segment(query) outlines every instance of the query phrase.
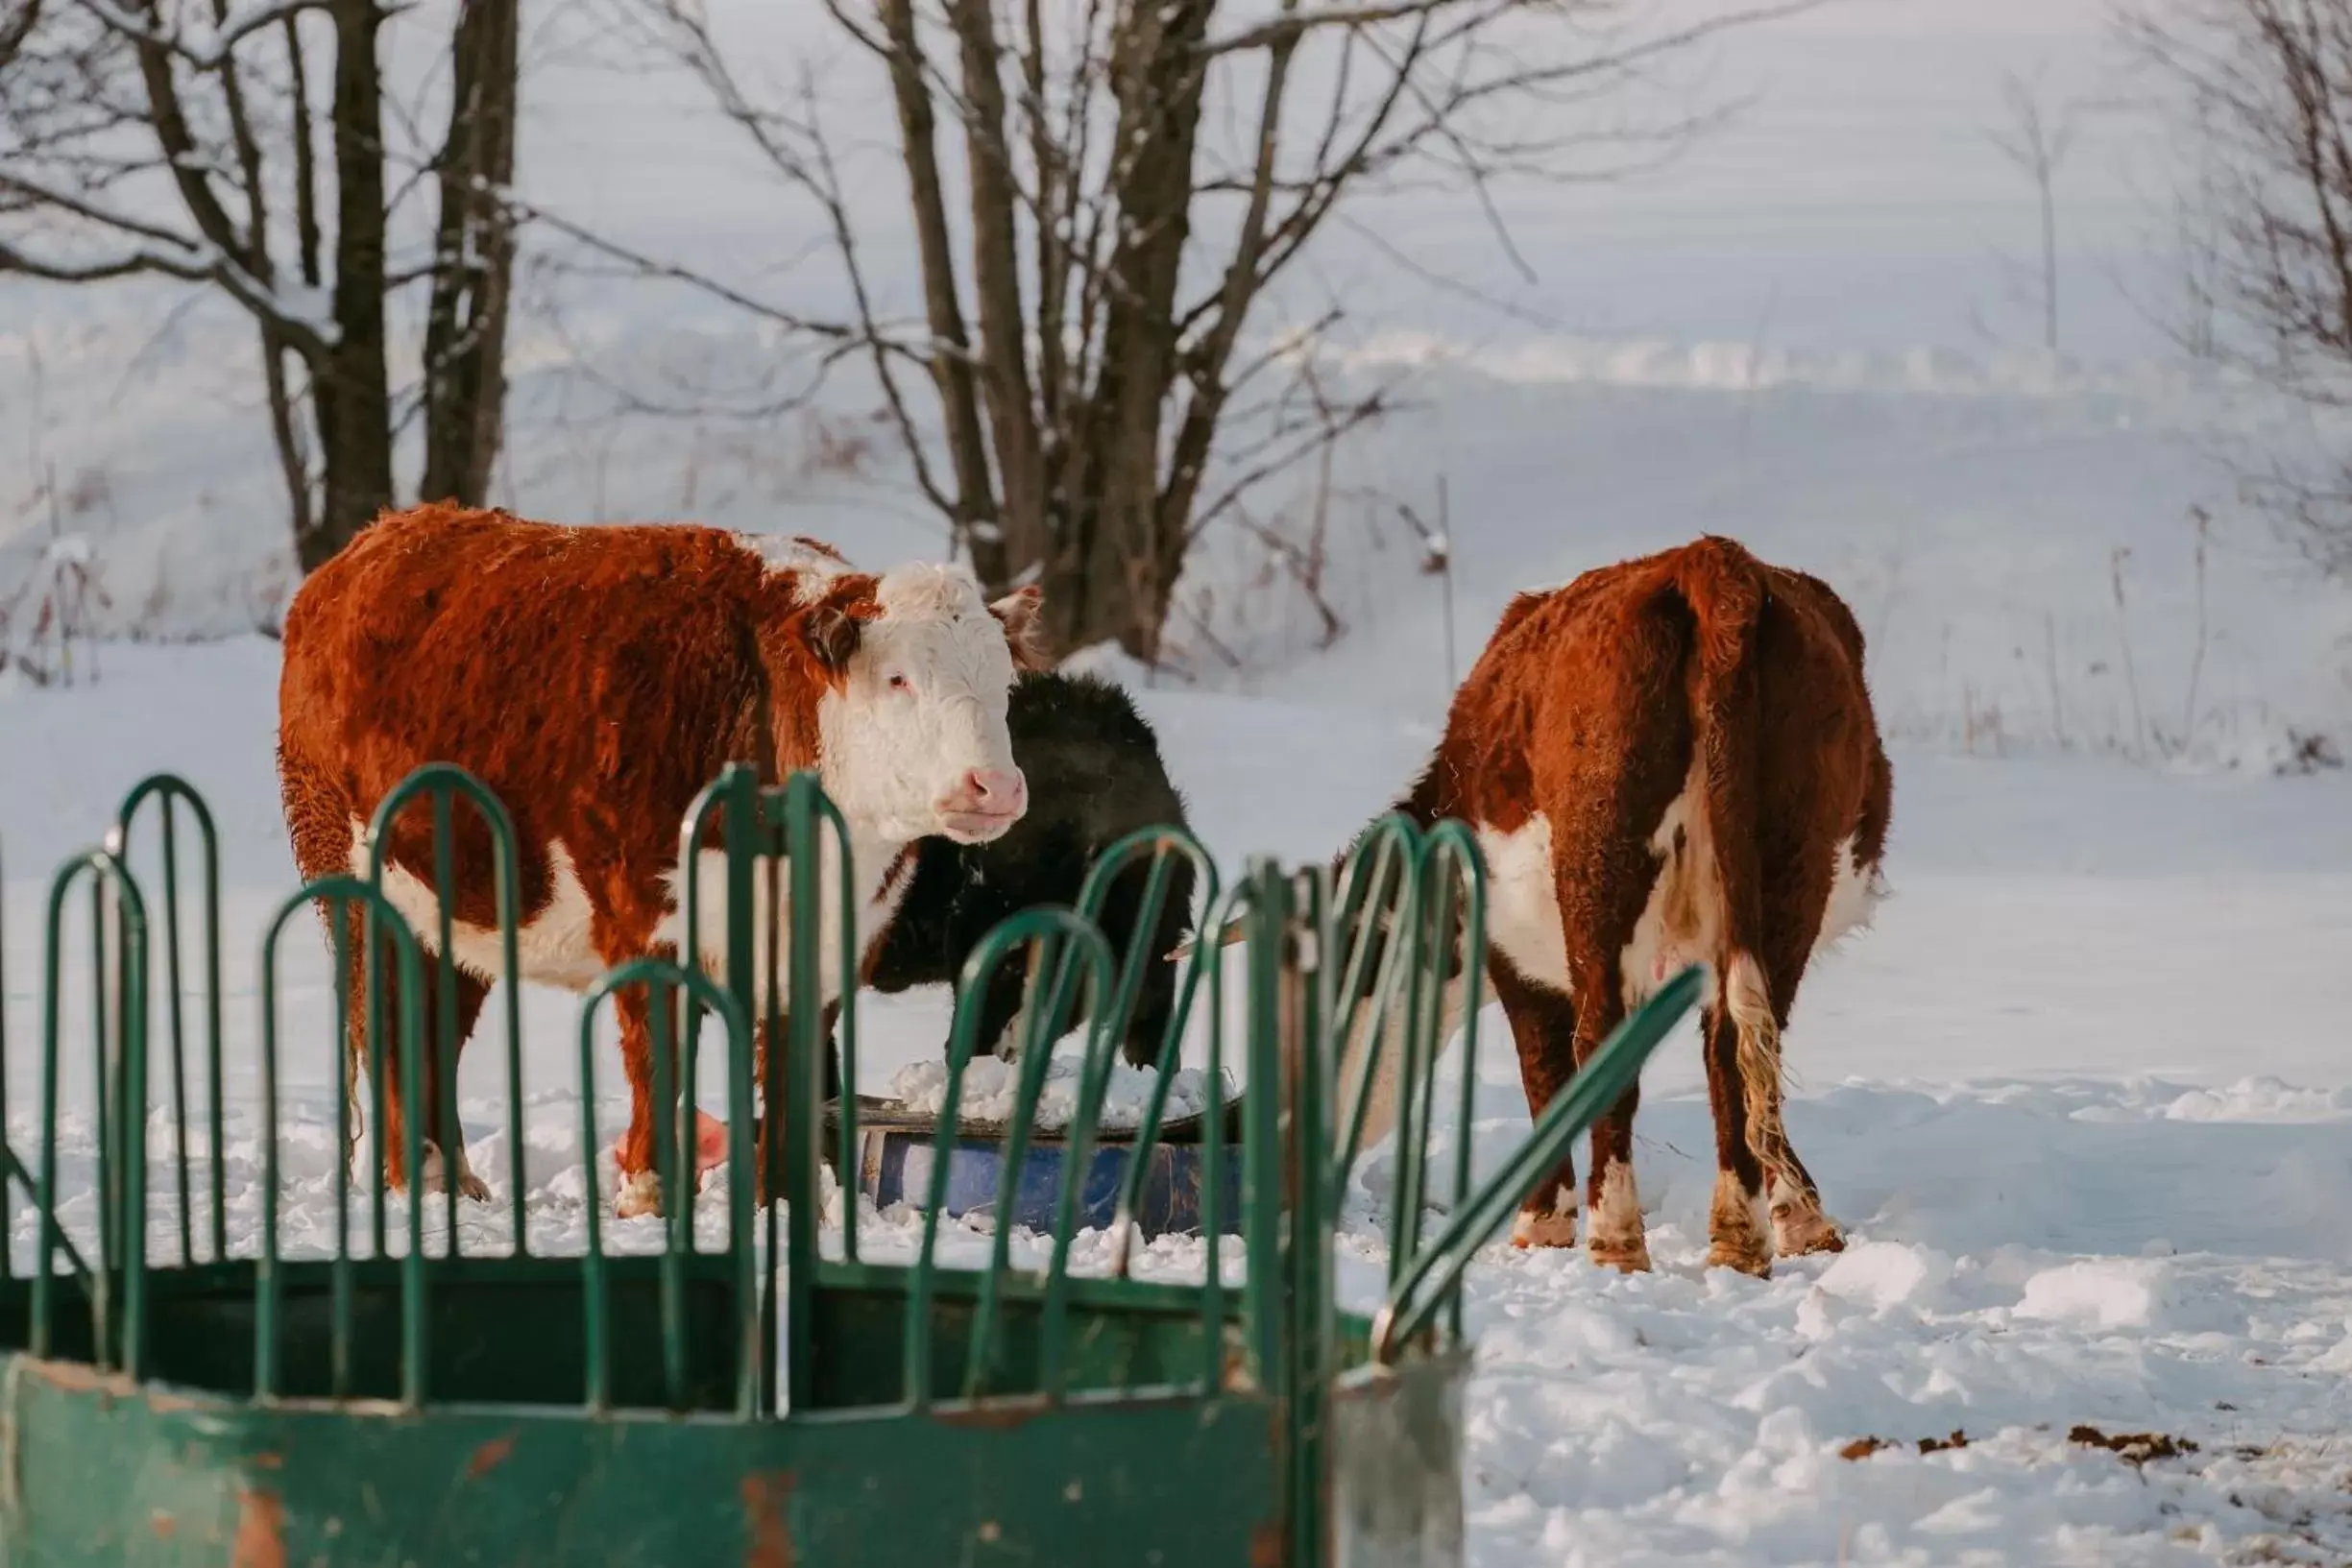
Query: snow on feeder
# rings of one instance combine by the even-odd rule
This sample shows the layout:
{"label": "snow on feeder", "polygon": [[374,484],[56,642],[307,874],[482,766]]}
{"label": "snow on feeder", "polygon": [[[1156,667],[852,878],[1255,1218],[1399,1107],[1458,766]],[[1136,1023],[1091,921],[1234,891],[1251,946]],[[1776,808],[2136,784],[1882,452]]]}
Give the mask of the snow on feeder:
{"label": "snow on feeder", "polygon": [[[1212,1025],[1206,1069],[1182,1069],[1181,1048],[1195,1004],[1205,995],[1212,1017],[1223,1005],[1214,949],[1196,943],[1183,954],[1151,953],[1143,935],[1158,930],[1176,859],[1187,860],[1204,920],[1221,908],[1215,862],[1193,836],[1180,829],[1152,827],[1108,845],[1088,870],[1071,922],[1002,927],[968,957],[958,984],[958,999],[983,995],[1000,967],[1025,955],[1025,1005],[1013,1024],[1017,1057],[975,1056],[977,1007],[958,1006],[944,1061],[912,1063],[895,1075],[884,1097],[860,1097],[855,1120],[864,1130],[855,1155],[859,1189],[882,1208],[904,1202],[954,1218],[1001,1210],[1014,1224],[1042,1231],[1055,1225],[1064,1185],[1075,1185],[1077,1224],[1101,1231],[1125,1223],[1145,1240],[1164,1234],[1239,1233],[1240,1216],[1234,1205],[1211,1214],[1209,1171],[1217,1169],[1228,1192],[1242,1180],[1236,1102]],[[1152,1063],[1138,1066],[1117,1053],[1153,964],[1175,966],[1174,1002]],[[1138,938],[1106,968],[1095,961],[1103,906],[1121,882],[1135,900],[1127,926]],[[1075,1054],[1054,1054],[1081,1001],[1089,1020]],[[853,1064],[844,1061],[842,1082],[853,1082]]]}

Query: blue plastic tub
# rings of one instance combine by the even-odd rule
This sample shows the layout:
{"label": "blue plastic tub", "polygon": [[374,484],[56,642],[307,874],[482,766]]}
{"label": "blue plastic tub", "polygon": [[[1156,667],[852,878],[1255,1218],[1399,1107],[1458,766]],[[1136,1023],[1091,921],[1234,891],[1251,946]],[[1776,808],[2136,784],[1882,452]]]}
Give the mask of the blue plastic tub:
{"label": "blue plastic tub", "polygon": [[[945,1216],[993,1212],[1008,1178],[1016,1187],[1012,1221],[1032,1230],[1051,1231],[1055,1221],[1069,1146],[1052,1137],[1033,1139],[1017,1172],[1007,1176],[1004,1144],[993,1136],[958,1137],[947,1150],[948,1175]],[[940,1147],[931,1127],[892,1125],[886,1112],[882,1126],[861,1126],[860,1189],[880,1207],[904,1202],[919,1210],[926,1204]],[[1199,1141],[1162,1142],[1153,1148],[1133,1220],[1144,1237],[1200,1234],[1200,1197],[1207,1152]],[[1079,1227],[1104,1228],[1113,1222],[1134,1151],[1127,1141],[1105,1141],[1092,1150],[1080,1187]],[[1228,1141],[1220,1151],[1225,1171],[1219,1229],[1224,1235],[1240,1232],[1242,1155],[1237,1141]],[[1190,1129],[1173,1122],[1168,1131],[1198,1135],[1197,1122]]]}

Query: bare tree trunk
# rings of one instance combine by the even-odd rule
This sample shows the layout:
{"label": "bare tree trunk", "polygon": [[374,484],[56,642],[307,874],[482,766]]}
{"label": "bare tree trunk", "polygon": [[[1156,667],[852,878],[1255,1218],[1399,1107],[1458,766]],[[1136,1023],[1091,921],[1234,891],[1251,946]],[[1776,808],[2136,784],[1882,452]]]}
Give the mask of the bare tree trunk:
{"label": "bare tree trunk", "polygon": [[463,0],[452,45],[453,85],[449,123],[438,170],[440,213],[424,351],[424,460],[419,496],[478,506],[486,499],[500,443],[505,395],[503,353],[515,252],[513,216],[500,194],[513,181],[519,74],[519,0]]}
{"label": "bare tree trunk", "polygon": [[979,316],[981,361],[996,460],[1008,564],[1018,571],[1043,556],[1047,531],[1041,442],[1027,352],[1028,320],[1023,307],[1018,243],[1017,197],[1003,76],[1003,55],[992,0],[957,0],[952,12],[962,63],[966,152],[971,210],[974,287]]}
{"label": "bare tree trunk", "polygon": [[1215,7],[1214,0],[1172,0],[1167,6],[1135,8],[1114,47],[1109,82],[1118,111],[1111,181],[1120,226],[1110,257],[1099,376],[1090,410],[1094,425],[1059,546],[1048,565],[1045,600],[1053,632],[1066,648],[1113,639],[1136,658],[1154,662],[1173,583],[1160,565],[1169,555],[1160,498],[1160,429],[1178,374],[1180,330],[1176,301],[1194,192],[1194,158],[1204,79],[1200,52]]}
{"label": "bare tree trunk", "polygon": [[332,122],[337,190],[333,311],[337,338],[313,365],[313,392],[322,448],[324,493],[313,531],[297,539],[297,555],[304,572],[315,569],[365,527],[394,497],[391,418],[385,338],[385,195],[377,32],[381,16],[376,0],[338,0],[331,12],[338,43]]}
{"label": "bare tree trunk", "polygon": [[898,113],[931,338],[930,367],[938,396],[957,492],[954,529],[971,555],[976,572],[994,590],[1006,586],[1012,570],[987,455],[968,338],[959,302],[936,149],[935,118],[918,36],[912,0],[883,0],[879,8],[887,47],[888,68]]}

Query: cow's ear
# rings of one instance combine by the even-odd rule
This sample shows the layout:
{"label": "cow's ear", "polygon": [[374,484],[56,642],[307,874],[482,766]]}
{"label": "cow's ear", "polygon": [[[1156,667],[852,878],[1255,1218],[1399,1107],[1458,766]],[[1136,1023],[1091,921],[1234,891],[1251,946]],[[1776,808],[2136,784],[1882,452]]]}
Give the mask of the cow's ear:
{"label": "cow's ear", "polygon": [[1054,662],[1046,648],[1040,614],[1042,595],[1040,589],[1032,583],[989,605],[990,612],[1003,624],[1016,668],[1025,671],[1045,671],[1054,667]]}
{"label": "cow's ear", "polygon": [[836,605],[821,603],[811,608],[800,617],[799,634],[802,641],[820,667],[835,672],[845,672],[860,644],[861,631],[857,620]]}

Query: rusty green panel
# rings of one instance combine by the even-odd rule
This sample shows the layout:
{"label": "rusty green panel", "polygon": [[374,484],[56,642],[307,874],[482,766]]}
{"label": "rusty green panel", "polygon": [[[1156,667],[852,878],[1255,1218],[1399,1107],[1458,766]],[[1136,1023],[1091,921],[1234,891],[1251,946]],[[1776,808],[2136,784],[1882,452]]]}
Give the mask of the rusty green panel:
{"label": "rusty green panel", "polygon": [[[1069,1311],[1063,1337],[1063,1365],[1070,1388],[1081,1390],[1199,1387],[1206,1362],[1199,1289],[1122,1280],[1071,1279],[1066,1284]],[[899,1404],[908,1397],[902,1351],[909,1300],[903,1268],[835,1266],[823,1269],[813,1299],[809,1334],[813,1374],[811,1408],[827,1411]],[[1047,1333],[1043,1287],[1031,1277],[1007,1272],[996,1280],[991,1335],[996,1346],[982,1393],[1019,1396],[1042,1390]],[[926,1315],[933,1389],[944,1400],[958,1397],[980,1314],[981,1273],[942,1270],[934,1274]]]}
{"label": "rusty green panel", "polygon": [[[582,1282],[578,1259],[434,1259],[427,1301],[428,1385],[443,1401],[579,1405],[585,1396]],[[255,1267],[252,1259],[150,1272],[149,1376],[176,1387],[230,1394],[251,1392],[255,1379]],[[607,1261],[615,1398],[650,1409],[664,1407],[660,1258],[615,1257]],[[684,1257],[688,1409],[723,1410],[734,1407],[732,1262],[724,1253]],[[399,1259],[351,1262],[352,1388],[355,1397],[395,1399],[402,1392],[402,1285]],[[324,1398],[331,1391],[330,1333],[336,1265],[323,1261],[279,1265],[280,1391],[289,1397]],[[88,1359],[91,1315],[80,1283],[62,1274],[54,1285],[52,1352],[58,1356]],[[0,1349],[24,1348],[32,1341],[29,1281],[0,1281]]]}
{"label": "rusty green panel", "polygon": [[0,1556],[14,1568],[176,1568],[196,1564],[478,1568],[937,1568],[946,1564],[1097,1568],[1114,1562],[1185,1568],[1254,1568],[1273,1561],[1274,1477],[1267,1459],[1272,1409],[1251,1399],[1077,1403],[1044,1413],[845,1414],[789,1423],[432,1408],[416,1414],[192,1399],[70,1365],[17,1357],[4,1374],[14,1466],[0,1502]]}

